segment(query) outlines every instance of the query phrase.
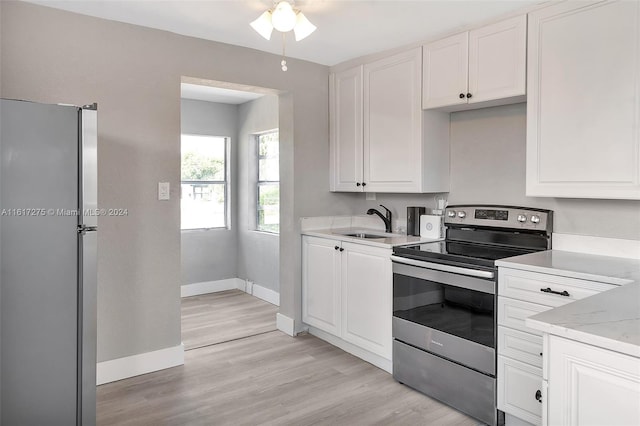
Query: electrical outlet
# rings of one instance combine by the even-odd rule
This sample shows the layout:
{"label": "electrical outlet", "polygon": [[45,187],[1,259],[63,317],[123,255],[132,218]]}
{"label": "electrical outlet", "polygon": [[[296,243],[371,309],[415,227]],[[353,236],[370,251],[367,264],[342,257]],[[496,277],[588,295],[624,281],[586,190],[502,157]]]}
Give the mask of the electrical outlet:
{"label": "electrical outlet", "polygon": [[366,200],[373,201],[371,200],[376,200],[376,193],[372,192],[367,192],[366,194],[365,192],[366,198]]}
{"label": "electrical outlet", "polygon": [[168,182],[159,182],[158,185],[158,200],[170,200],[170,183]]}

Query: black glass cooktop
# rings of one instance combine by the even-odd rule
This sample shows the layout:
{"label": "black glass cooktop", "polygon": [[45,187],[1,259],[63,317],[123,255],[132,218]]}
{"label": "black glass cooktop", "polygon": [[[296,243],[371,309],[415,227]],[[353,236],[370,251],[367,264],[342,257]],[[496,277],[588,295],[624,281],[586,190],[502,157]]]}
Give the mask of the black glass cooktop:
{"label": "black glass cooktop", "polygon": [[454,265],[467,265],[491,269],[495,268],[495,260],[533,252],[538,250],[513,247],[492,246],[483,244],[469,243],[454,241],[440,241],[406,246],[394,247],[394,254],[400,256],[421,260]]}

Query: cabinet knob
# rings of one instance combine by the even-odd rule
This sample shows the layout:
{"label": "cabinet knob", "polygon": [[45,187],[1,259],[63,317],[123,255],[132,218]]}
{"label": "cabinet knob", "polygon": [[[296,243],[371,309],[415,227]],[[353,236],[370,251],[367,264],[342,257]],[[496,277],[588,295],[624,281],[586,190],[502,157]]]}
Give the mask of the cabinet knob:
{"label": "cabinet knob", "polygon": [[536,400],[541,403],[542,403],[542,395],[540,390],[537,390],[535,396]]}
{"label": "cabinet knob", "polygon": [[361,186],[361,183],[360,182],[356,182],[356,186],[359,186],[357,187]]}
{"label": "cabinet knob", "polygon": [[342,252],[344,251],[344,248],[339,248],[339,251]]}
{"label": "cabinet knob", "polygon": [[335,250],[339,250],[341,248],[339,246],[335,246],[334,248]]}
{"label": "cabinet knob", "polygon": [[467,93],[466,96],[467,98],[471,98],[472,96],[472,94],[471,93]]}
{"label": "cabinet knob", "polygon": [[364,181],[362,184],[363,187],[367,185],[366,184]]}
{"label": "cabinet knob", "polygon": [[465,98],[465,94],[464,93],[460,93],[459,96],[460,99],[464,99]]}

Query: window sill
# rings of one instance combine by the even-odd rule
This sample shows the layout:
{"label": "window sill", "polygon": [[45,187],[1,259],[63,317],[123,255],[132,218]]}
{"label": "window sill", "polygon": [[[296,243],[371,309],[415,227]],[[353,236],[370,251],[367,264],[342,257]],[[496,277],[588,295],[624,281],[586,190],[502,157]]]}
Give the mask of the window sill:
{"label": "window sill", "polygon": [[231,229],[227,227],[218,227],[214,228],[203,228],[185,229],[181,229],[181,233],[205,232],[214,231],[230,231]]}
{"label": "window sill", "polygon": [[280,235],[280,233],[276,233],[267,231],[257,230],[252,230],[251,232],[258,234],[272,236],[279,237]]}

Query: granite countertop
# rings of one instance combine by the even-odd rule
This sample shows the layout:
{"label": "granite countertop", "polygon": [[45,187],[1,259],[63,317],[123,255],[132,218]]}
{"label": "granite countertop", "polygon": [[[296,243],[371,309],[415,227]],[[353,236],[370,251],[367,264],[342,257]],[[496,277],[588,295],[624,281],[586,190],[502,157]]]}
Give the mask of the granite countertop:
{"label": "granite countertop", "polygon": [[526,319],[527,326],[540,331],[640,358],[640,260],[585,254],[554,250],[550,250],[496,261],[497,266],[551,274],[618,285],[619,287],[537,314]]}
{"label": "granite countertop", "polygon": [[[386,233],[378,229],[374,229],[358,227],[352,228],[324,229],[303,230],[301,234],[325,238],[329,238],[341,241],[366,245],[383,248],[391,248],[395,246],[405,245],[415,243],[421,243],[437,241],[442,239],[427,239],[416,236],[411,236],[395,233]],[[351,233],[364,233],[380,235],[380,238],[360,238],[344,235]]]}

